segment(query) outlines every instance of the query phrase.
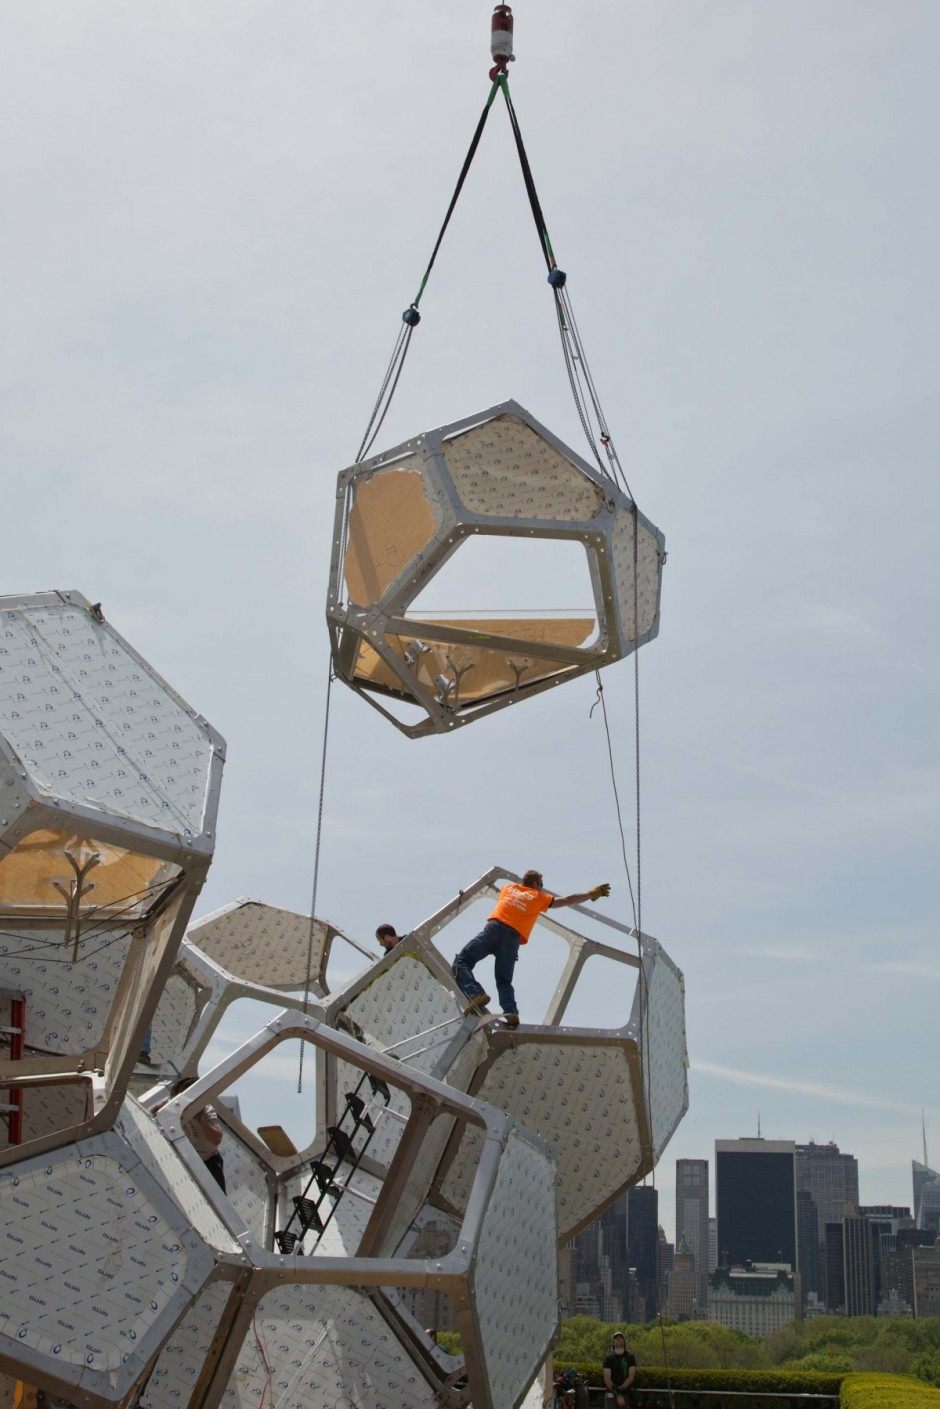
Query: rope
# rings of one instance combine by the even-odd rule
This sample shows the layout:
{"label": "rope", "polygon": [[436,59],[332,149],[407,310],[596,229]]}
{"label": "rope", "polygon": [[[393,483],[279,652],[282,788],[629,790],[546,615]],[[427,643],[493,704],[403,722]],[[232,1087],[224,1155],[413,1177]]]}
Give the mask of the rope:
{"label": "rope", "polygon": [[377,397],[364,434],[355,458],[357,464],[366,457],[385,419],[405,361],[410,344],[413,326],[402,323]]}
{"label": "rope", "polygon": [[[316,912],[322,835],[331,699],[333,676],[332,661],[328,670],[322,742],[318,808],[315,839],[306,965],[303,1012],[309,1014],[309,1007],[313,950],[316,927]],[[301,1040],[299,1057],[297,1094],[302,1094],[305,1043]]]}
{"label": "rope", "polygon": [[[634,792],[635,814],[635,890],[628,859],[626,839],[608,716],[600,672],[596,671],[597,695],[590,713],[600,704],[605,733],[612,790],[624,865],[630,897],[634,928],[637,937],[638,981],[641,987],[643,1066],[647,1111],[652,1115],[651,1058],[649,1024],[649,988],[642,960],[642,844],[641,735],[639,649],[635,644],[633,655],[634,677]],[[659,1295],[660,1273],[659,1245],[657,1240],[656,1277],[654,1283],[654,1298],[659,1328],[670,1409],[675,1409],[667,1345]],[[638,560],[638,512],[634,504],[633,577],[634,600],[633,607],[634,642],[638,636],[639,565]],[[651,1127],[650,1172],[652,1187],[656,1189],[656,1151]]]}

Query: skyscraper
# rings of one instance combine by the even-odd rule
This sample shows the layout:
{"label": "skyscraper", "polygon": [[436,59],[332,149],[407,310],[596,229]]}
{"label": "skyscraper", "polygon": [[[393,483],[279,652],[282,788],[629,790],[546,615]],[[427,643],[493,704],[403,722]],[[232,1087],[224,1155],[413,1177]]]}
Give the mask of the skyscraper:
{"label": "skyscraper", "polygon": [[940,1234],[940,1175],[926,1164],[926,1149],[924,1163],[912,1160],[914,1215],[918,1229],[936,1230]]}
{"label": "skyscraper", "polygon": [[818,1144],[812,1141],[807,1144],[796,1144],[796,1167],[797,1189],[808,1192],[812,1197],[817,1215],[817,1236],[820,1246],[825,1243],[825,1224],[841,1222],[847,1205],[857,1206],[859,1201],[858,1162],[853,1155],[841,1152],[836,1143]]}
{"label": "skyscraper", "polygon": [[843,1222],[841,1218],[838,1222],[827,1223],[825,1231],[826,1303],[829,1314],[844,1312],[845,1303],[844,1246]]}
{"label": "skyscraper", "polygon": [[708,1246],[709,1226],[709,1168],[707,1159],[677,1159],[676,1164],[676,1248],[685,1243],[685,1252],[692,1254],[697,1281],[696,1298],[703,1307],[706,1299],[709,1270]]}
{"label": "skyscraper", "polygon": [[658,1192],[652,1185],[637,1185],[628,1190],[628,1232],[627,1253],[629,1266],[635,1270],[637,1284],[646,1309],[645,1320],[650,1321],[657,1315],[659,1246],[658,1227]]}
{"label": "skyscraper", "polygon": [[843,1221],[844,1303],[846,1316],[872,1316],[876,1313],[880,1265],[878,1229],[873,1222],[855,1209],[846,1211]]}
{"label": "skyscraper", "polygon": [[745,1262],[788,1264],[795,1270],[798,1265],[796,1219],[795,1146],[791,1141],[751,1139],[716,1141],[716,1193],[719,1267],[742,1266]]}
{"label": "skyscraper", "polygon": [[697,1306],[704,1312],[704,1307],[699,1298],[699,1276],[695,1263],[694,1256],[685,1240],[681,1237],[677,1239],[673,1268],[668,1277],[667,1315],[675,1320],[684,1321],[691,1319]]}
{"label": "skyscraper", "polygon": [[611,1322],[623,1320],[625,1313],[629,1278],[627,1258],[627,1196],[623,1195],[572,1240],[566,1282],[560,1278],[560,1284],[567,1297],[568,1314],[587,1314]]}
{"label": "skyscraper", "polygon": [[804,1305],[811,1292],[821,1296],[822,1284],[820,1249],[815,1203],[809,1191],[798,1189],[796,1197],[797,1209],[797,1238],[801,1293]]}

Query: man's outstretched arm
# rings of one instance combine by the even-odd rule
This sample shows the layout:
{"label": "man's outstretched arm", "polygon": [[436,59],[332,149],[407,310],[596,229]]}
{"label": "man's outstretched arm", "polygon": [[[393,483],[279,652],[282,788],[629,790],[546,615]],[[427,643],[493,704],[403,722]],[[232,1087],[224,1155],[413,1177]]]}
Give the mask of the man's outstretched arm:
{"label": "man's outstretched arm", "polygon": [[580,893],[575,893],[565,896],[554,896],[550,908],[558,908],[564,906],[577,905],[609,896],[610,892],[610,886],[608,882],[594,887],[591,891]]}

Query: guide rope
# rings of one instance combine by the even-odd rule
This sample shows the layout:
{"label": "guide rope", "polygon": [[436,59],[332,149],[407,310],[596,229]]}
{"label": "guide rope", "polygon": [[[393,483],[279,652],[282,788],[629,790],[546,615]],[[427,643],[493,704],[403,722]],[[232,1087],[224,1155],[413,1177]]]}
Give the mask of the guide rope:
{"label": "guide rope", "polygon": [[[635,643],[633,653],[634,699],[634,796],[635,818],[635,890],[628,859],[626,838],[615,765],[609,719],[600,672],[596,671],[597,694],[589,716],[600,703],[604,727],[612,791],[636,937],[642,1021],[641,1034],[641,1055],[647,1111],[652,1122],[652,1068],[649,1023],[649,986],[643,962],[642,913],[642,817],[641,794],[641,734],[639,648]],[[674,1399],[660,1293],[661,1274],[659,1244],[657,1239],[656,1274],[653,1291],[670,1409],[674,1409]],[[634,642],[638,642],[639,591],[638,512],[634,503],[633,568],[633,626]],[[655,1137],[650,1123],[650,1178],[653,1189],[657,1189]]]}
{"label": "guide rope", "polygon": [[[331,659],[328,668],[322,741],[317,820],[316,825],[306,961],[303,1012],[306,1016],[309,1012],[310,990],[312,982],[313,952],[317,921],[316,914],[326,781],[331,698],[334,676]],[[302,1095],[304,1059],[306,1043],[301,1039],[299,1055],[297,1093]]]}

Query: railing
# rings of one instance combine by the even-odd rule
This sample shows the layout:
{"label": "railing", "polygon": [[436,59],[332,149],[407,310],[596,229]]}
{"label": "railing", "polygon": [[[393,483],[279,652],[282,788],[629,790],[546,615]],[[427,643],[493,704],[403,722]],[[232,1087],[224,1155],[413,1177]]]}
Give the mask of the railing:
{"label": "railing", "polygon": [[[839,1395],[778,1390],[738,1390],[686,1388],[647,1388],[635,1387],[631,1390],[632,1402],[638,1407],[643,1404],[649,1409],[670,1408],[670,1395],[680,1402],[680,1409],[696,1409],[700,1401],[705,1409],[720,1409],[723,1402],[749,1400],[755,1405],[766,1405],[768,1409],[787,1409],[792,1406],[839,1405]],[[588,1386],[590,1409],[601,1409],[605,1404],[605,1390],[598,1386]]]}

